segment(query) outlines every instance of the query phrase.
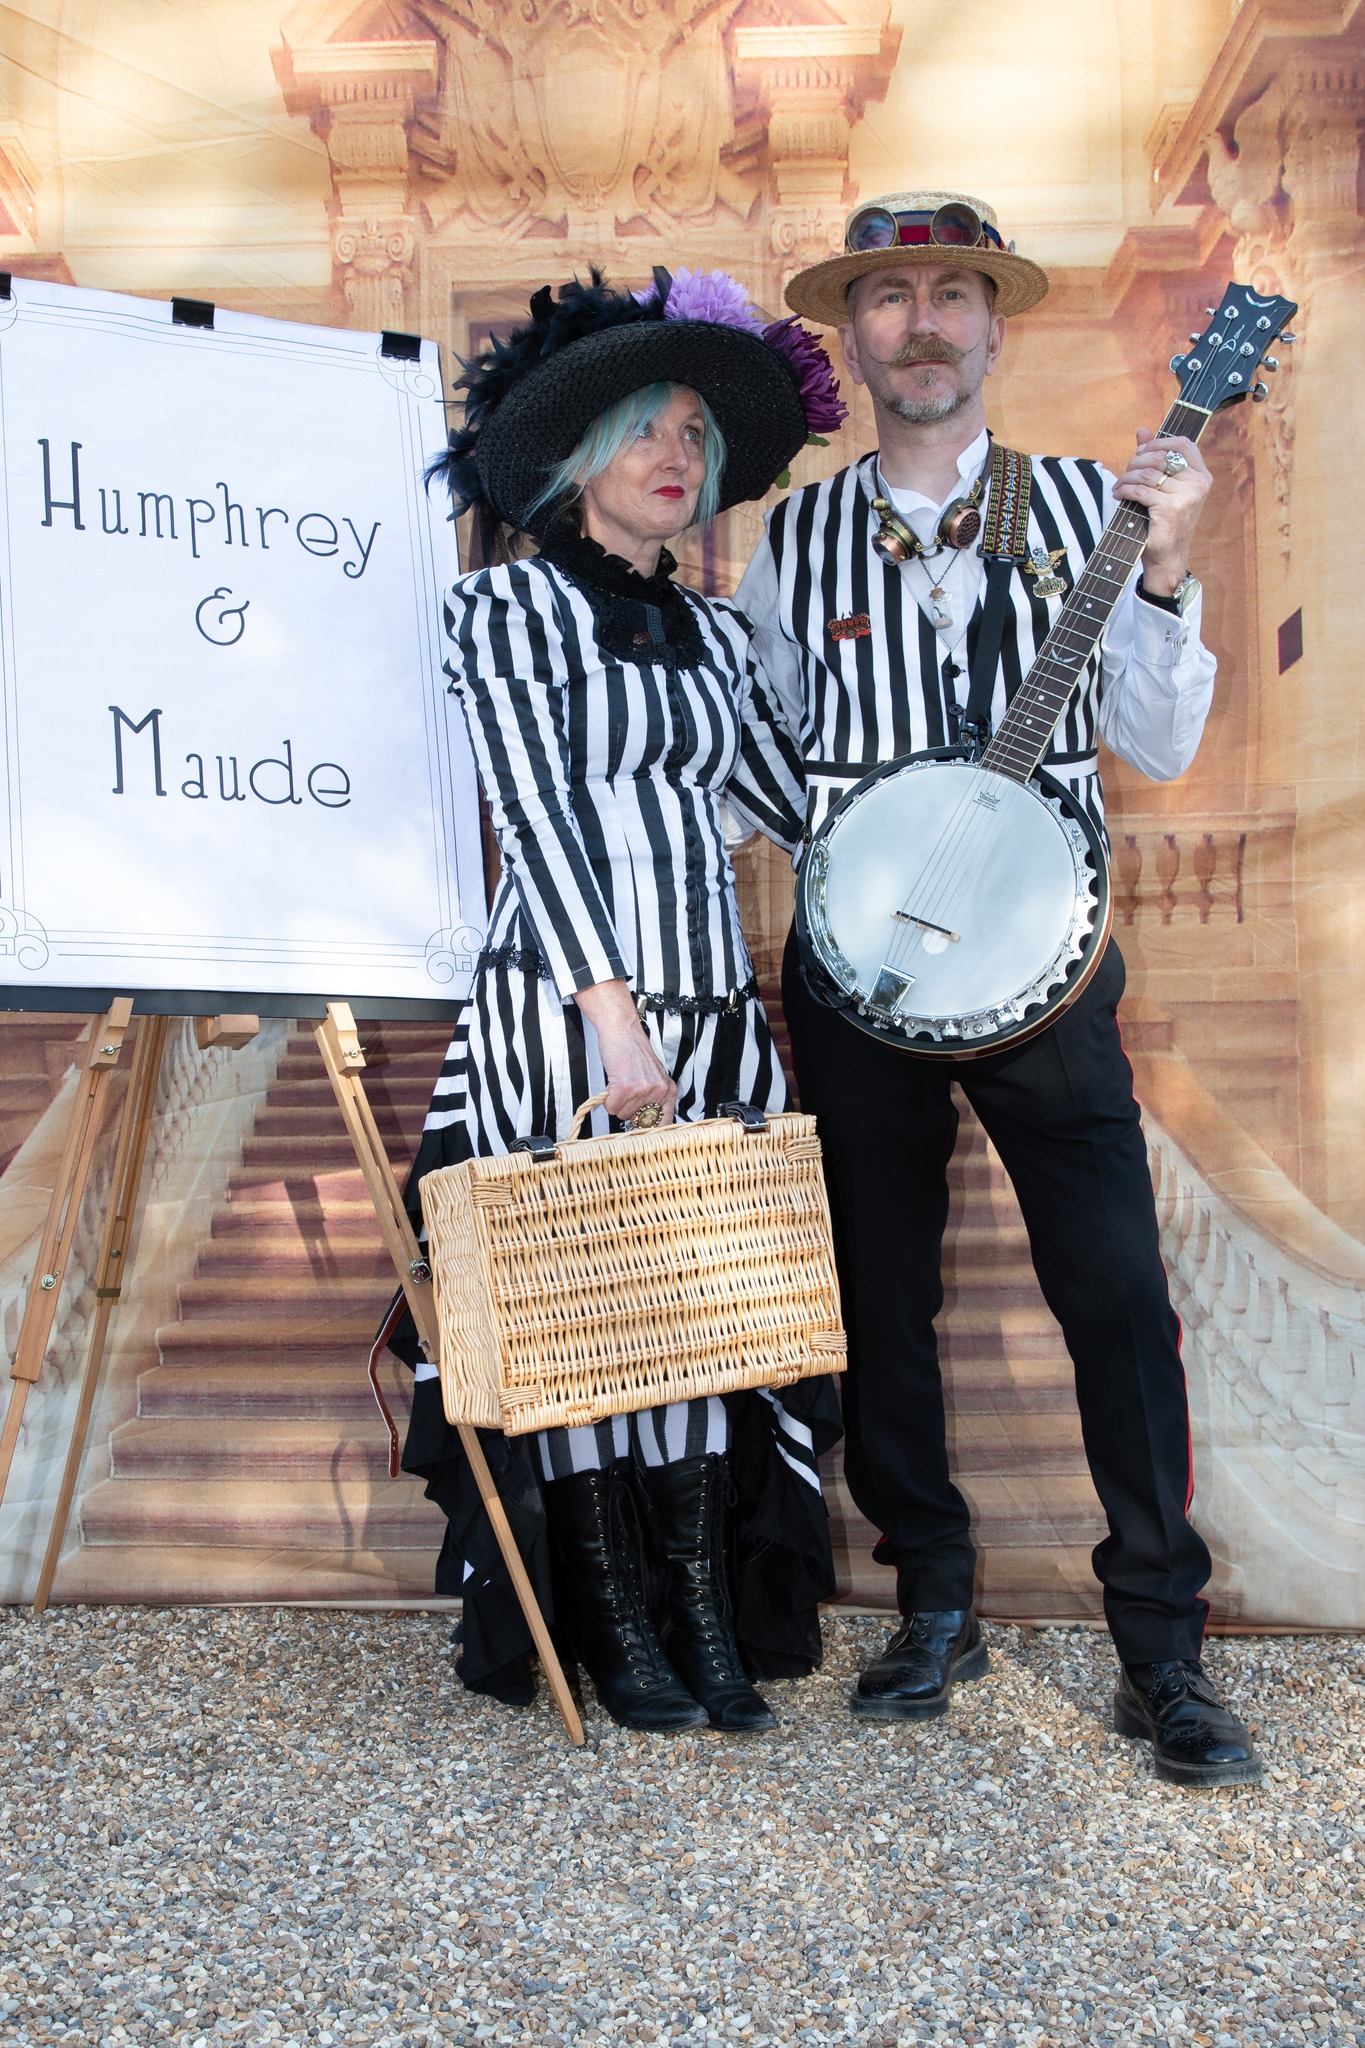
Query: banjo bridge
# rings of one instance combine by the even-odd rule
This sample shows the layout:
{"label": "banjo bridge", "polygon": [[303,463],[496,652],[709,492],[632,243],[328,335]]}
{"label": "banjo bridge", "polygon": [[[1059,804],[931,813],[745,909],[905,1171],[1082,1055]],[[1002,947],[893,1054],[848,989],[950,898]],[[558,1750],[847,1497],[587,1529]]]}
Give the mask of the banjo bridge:
{"label": "banjo bridge", "polygon": [[865,1005],[866,1009],[890,1021],[897,1017],[916,982],[916,977],[883,964],[879,970]]}

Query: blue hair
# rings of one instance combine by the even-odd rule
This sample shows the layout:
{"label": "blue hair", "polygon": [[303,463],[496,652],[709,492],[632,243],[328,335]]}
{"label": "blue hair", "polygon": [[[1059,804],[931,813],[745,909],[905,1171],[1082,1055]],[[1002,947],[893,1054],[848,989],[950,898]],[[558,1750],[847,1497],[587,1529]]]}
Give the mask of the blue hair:
{"label": "blue hair", "polygon": [[[557,499],[571,501],[586,483],[605,471],[624,447],[667,409],[677,391],[691,387],[660,381],[633,391],[603,410],[591,423],[573,451],[550,472],[548,479],[524,515],[527,520]],[[721,483],[726,457],[725,437],[704,398],[696,394],[704,425],[702,449],[704,470],[695,516],[696,523],[704,524],[715,517],[719,504]]]}

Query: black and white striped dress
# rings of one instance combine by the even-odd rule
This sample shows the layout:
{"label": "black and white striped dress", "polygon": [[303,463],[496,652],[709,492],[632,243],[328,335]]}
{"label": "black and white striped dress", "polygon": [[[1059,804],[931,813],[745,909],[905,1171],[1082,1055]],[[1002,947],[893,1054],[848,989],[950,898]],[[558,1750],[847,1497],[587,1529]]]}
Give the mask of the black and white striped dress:
{"label": "black and white striped dress", "polygon": [[[791,849],[803,828],[803,782],[794,744],[777,720],[752,657],[747,626],[733,606],[688,594],[701,656],[692,666],[620,661],[599,648],[590,598],[565,571],[540,558],[469,574],[454,586],[447,604],[450,685],[460,698],[502,851],[503,870],[471,999],[466,1120],[475,1152],[503,1152],[518,1135],[564,1134],[574,1105],[605,1085],[594,1042],[571,998],[578,989],[620,977],[646,1002],[645,1027],[677,1083],[679,1120],[715,1112],[714,1082],[727,1004],[743,1016],[743,1036],[720,1079],[723,1094],[778,1109],[785,1100],[781,1071],[752,984],[753,971],[739,924],[723,805]],[[609,1121],[599,1109],[593,1127],[605,1133]]]}
{"label": "black and white striped dress", "polygon": [[[615,615],[611,596],[544,556],[463,576],[447,597],[448,677],[462,705],[503,858],[485,949],[435,1096],[415,1173],[463,1156],[504,1153],[520,1135],[565,1135],[575,1106],[606,1085],[593,1033],[573,999],[576,990],[619,977],[634,990],[652,1046],[677,1083],[679,1120],[713,1115],[725,1099],[782,1109],[787,1094],[740,927],[726,832],[759,829],[791,850],[803,829],[803,782],[796,744],[774,710],[742,616],[733,605],[673,588],[665,615],[647,603],[649,587],[613,568]],[[542,1482],[634,1452],[648,1464],[730,1448],[739,1490],[736,1613],[750,1669],[775,1675],[819,1661],[815,1603],[833,1590],[816,1458],[840,1433],[831,1383],[813,1380],[774,1394],[695,1401],[536,1439],[535,1478]],[[404,1465],[423,1474],[453,1522],[437,1588],[466,1594],[465,1679],[497,1668],[517,1631],[435,1396],[422,1368]],[[504,1487],[528,1502],[522,1440],[502,1440]],[[622,654],[621,619],[643,621],[640,658]]]}

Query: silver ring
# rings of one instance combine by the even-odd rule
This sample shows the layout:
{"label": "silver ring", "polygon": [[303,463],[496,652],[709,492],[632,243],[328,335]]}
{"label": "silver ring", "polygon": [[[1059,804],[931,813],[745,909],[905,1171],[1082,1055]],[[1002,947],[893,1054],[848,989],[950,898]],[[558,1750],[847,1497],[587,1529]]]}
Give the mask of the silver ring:
{"label": "silver ring", "polygon": [[1164,472],[1167,477],[1172,477],[1178,475],[1189,467],[1188,459],[1177,450],[1171,449],[1166,451],[1164,458]]}

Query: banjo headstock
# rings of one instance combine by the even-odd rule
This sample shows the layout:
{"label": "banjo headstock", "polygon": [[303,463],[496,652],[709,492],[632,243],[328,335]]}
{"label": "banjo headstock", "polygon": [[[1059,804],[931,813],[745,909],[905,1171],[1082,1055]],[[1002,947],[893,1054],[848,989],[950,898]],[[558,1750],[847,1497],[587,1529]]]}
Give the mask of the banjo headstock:
{"label": "banjo headstock", "polygon": [[[1210,323],[1202,335],[1193,336],[1190,352],[1172,358],[1170,366],[1181,382],[1180,403],[1211,414],[1249,397],[1258,400],[1268,395],[1268,387],[1255,376],[1270,348],[1281,336],[1287,346],[1295,338],[1283,331],[1297,310],[1296,303],[1279,296],[1263,296],[1236,282],[1229,284],[1216,311],[1209,307]],[[1264,365],[1272,371],[1278,366],[1272,357]]]}

